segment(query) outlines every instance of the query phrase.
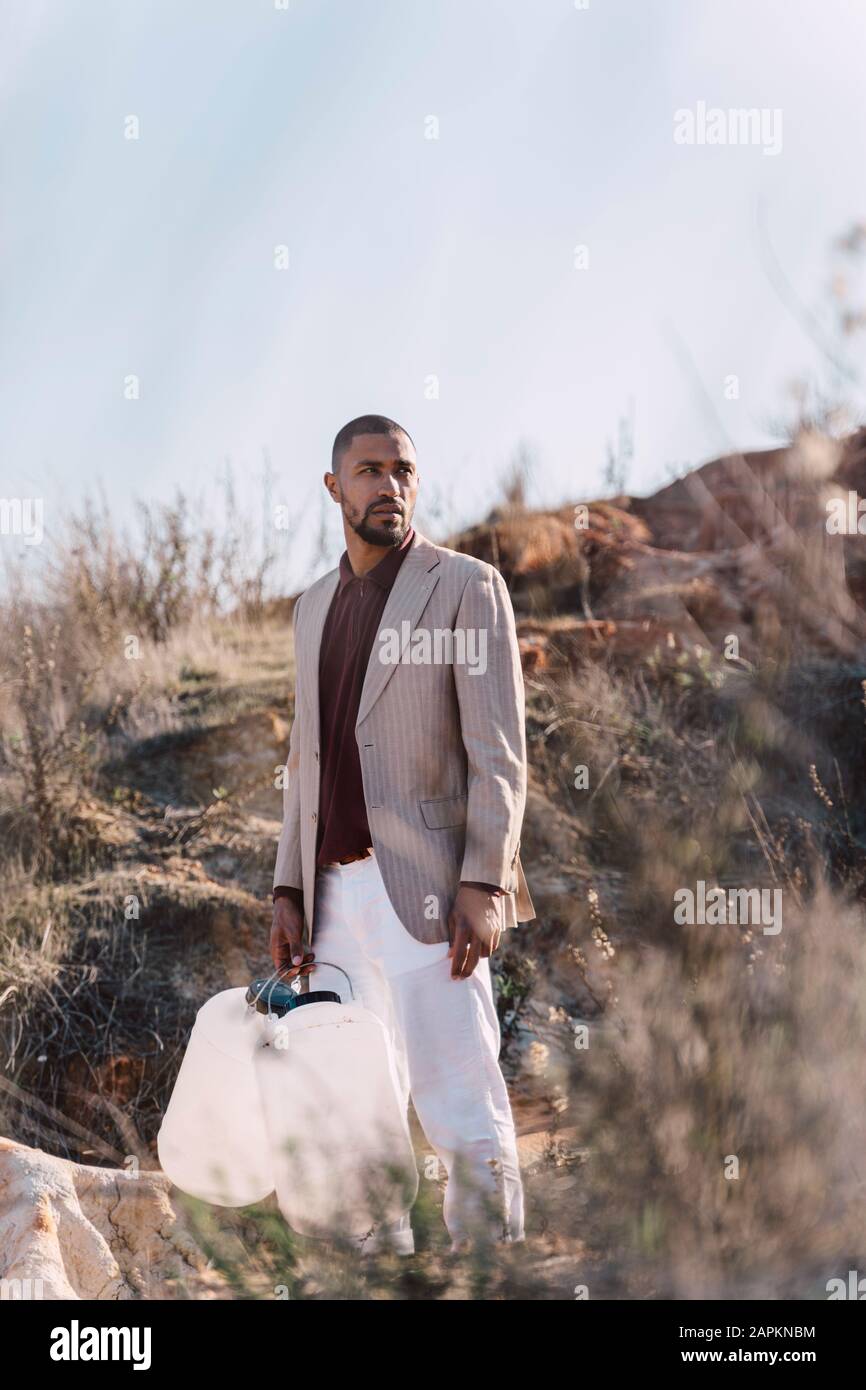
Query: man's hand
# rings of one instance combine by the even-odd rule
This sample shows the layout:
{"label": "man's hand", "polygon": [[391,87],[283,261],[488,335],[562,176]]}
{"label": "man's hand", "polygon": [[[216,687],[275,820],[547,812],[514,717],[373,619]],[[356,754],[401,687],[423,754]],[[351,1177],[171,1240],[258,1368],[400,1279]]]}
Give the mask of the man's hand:
{"label": "man's hand", "polygon": [[448,918],[450,947],[447,955],[452,959],[451,979],[465,979],[471,975],[481,957],[489,957],[498,947],[501,934],[501,910],[499,897],[491,892],[461,883]]}
{"label": "man's hand", "polygon": [[289,979],[308,975],[313,968],[314,955],[313,951],[303,954],[303,911],[291,898],[280,896],[274,901],[273,920],[270,937],[270,951],[276,971]]}

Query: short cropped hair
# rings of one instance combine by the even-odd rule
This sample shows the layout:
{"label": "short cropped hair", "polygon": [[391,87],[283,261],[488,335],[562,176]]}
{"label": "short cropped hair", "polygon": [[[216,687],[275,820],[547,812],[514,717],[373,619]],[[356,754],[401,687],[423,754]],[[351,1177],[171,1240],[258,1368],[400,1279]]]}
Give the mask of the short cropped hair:
{"label": "short cropped hair", "polygon": [[332,472],[337,474],[343,456],[356,436],[367,434],[391,435],[402,434],[414,445],[414,441],[406,430],[396,422],[384,416],[370,414],[358,417],[342,427],[335,437],[332,448]]}

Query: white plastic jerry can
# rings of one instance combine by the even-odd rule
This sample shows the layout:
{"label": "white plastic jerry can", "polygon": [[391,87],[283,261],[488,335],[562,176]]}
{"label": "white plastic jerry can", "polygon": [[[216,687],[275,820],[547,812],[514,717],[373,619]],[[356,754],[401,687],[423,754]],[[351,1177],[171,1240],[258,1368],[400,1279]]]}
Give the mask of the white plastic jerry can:
{"label": "white plastic jerry can", "polygon": [[317,988],[304,995],[279,985],[261,991],[259,980],[250,987],[266,1017],[263,1044],[255,1050],[253,1062],[269,1141],[279,1208],[288,1223],[299,1235],[353,1238],[406,1217],[419,1191],[418,1171],[392,1045],[382,1020],[355,999],[343,1004],[338,993]]}
{"label": "white plastic jerry can", "polygon": [[262,1017],[245,1002],[248,991],[241,987],[221,992],[200,1007],[157,1139],[158,1154],[163,1169],[178,1189],[219,1206],[240,1207],[261,1201],[274,1190],[274,1169],[253,1064],[253,1054],[262,1041]]}

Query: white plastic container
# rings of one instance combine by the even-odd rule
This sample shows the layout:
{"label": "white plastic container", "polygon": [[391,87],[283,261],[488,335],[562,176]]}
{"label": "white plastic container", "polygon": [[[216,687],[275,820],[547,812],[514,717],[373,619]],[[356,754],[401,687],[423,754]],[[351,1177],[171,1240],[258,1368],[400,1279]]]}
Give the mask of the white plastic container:
{"label": "white plastic container", "polygon": [[262,1017],[245,1002],[247,991],[241,986],[217,994],[199,1009],[157,1140],[158,1155],[163,1169],[178,1189],[219,1206],[240,1207],[262,1200],[274,1190],[274,1170],[253,1067],[253,1055],[262,1038]]}
{"label": "white plastic container", "polygon": [[265,1045],[257,1049],[253,1060],[271,1149],[277,1198],[283,1216],[296,1232],[315,1237],[357,1237],[406,1217],[418,1193],[419,1177],[406,1112],[402,1105],[392,1046],[382,1020],[358,1002],[333,1002],[338,996],[314,988],[308,996],[299,995],[281,1018],[272,1013],[267,1019]]}
{"label": "white plastic container", "polygon": [[[303,995],[273,977],[219,993],[199,1010],[158,1137],[158,1154],[164,1171],[179,1189],[217,1206],[240,1207],[263,1200],[274,1190],[285,1221],[300,1235],[354,1239],[406,1217],[418,1193],[419,1177],[390,1040],[381,1019],[354,999],[344,1004],[338,991],[314,989]],[[315,974],[329,963],[317,961]]]}

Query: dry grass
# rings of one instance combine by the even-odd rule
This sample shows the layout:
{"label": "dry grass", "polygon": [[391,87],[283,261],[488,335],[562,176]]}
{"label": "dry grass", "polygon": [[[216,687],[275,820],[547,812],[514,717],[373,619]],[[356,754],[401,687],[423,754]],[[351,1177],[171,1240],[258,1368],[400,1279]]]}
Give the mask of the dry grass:
{"label": "dry grass", "polygon": [[[294,1238],[271,1206],[235,1217],[205,1211],[191,1217],[233,1296],[312,1298],[569,1298],[584,1283],[593,1297],[821,1297],[829,1275],[866,1267],[859,1082],[864,1062],[866,815],[859,778],[866,742],[862,665],[849,652],[805,647],[820,595],[843,579],[817,552],[803,570],[801,606],[793,563],[785,569],[784,605],[768,592],[748,660],[727,664],[693,643],[686,655],[580,660],[526,683],[531,789],[522,843],[539,920],[516,935],[495,960],[504,1051],[516,1106],[543,1105],[550,1125],[539,1162],[526,1179],[528,1243],[452,1267],[442,1258],[441,1189],[425,1183],[414,1212],[418,1257],[358,1258]],[[271,778],[288,740],[289,613],[263,603],[260,571],[226,593],[210,539],[181,514],[155,525],[139,555],[120,550],[106,521],[82,520],[78,545],[39,596],[19,597],[0,617],[11,661],[0,692],[0,1010],[7,1088],[0,1095],[1,1126],[24,1141],[90,1161],[154,1163],[154,1141],[196,1009],[203,998],[267,969],[268,886],[280,803]],[[676,926],[673,893],[697,881],[782,890],[785,924],[777,936],[744,925]],[[853,629],[849,601],[841,593],[824,610],[843,639]],[[531,526],[518,469],[507,482],[505,505]],[[579,1151],[564,1141],[566,1126],[577,1127]],[[809,619],[794,635],[790,613]]]}

